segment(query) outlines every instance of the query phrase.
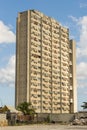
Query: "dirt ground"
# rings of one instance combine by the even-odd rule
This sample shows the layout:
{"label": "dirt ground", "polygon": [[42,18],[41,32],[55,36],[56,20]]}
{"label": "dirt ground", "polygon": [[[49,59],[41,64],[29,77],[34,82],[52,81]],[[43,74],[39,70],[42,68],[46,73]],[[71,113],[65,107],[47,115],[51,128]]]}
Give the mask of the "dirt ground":
{"label": "dirt ground", "polygon": [[0,127],[0,130],[87,130],[87,126],[76,126],[64,125],[52,124],[54,125],[49,124],[51,125],[47,125],[41,124],[43,125],[37,124],[36,125],[32,125],[22,126],[10,126],[4,127]]}

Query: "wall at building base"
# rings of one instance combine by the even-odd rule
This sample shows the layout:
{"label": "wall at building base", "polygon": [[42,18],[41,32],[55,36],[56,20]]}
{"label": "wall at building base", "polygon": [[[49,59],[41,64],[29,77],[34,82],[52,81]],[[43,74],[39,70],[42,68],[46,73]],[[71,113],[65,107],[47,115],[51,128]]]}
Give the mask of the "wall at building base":
{"label": "wall at building base", "polygon": [[85,118],[87,118],[87,111],[82,111],[84,112],[78,112],[76,115],[76,119]]}
{"label": "wall at building base", "polygon": [[39,122],[43,122],[48,120],[49,117],[50,122],[57,123],[67,123],[72,122],[75,118],[75,114],[49,114],[45,113],[43,114],[37,114],[37,121]]}

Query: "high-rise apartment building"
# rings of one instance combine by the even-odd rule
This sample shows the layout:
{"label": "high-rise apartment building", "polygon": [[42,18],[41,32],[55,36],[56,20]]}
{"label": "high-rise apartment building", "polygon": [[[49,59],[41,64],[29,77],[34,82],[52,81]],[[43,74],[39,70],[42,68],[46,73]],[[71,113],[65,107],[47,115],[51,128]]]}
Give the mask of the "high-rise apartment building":
{"label": "high-rise apartment building", "polygon": [[75,43],[73,40],[69,40],[69,30],[66,28],[60,25],[57,21],[50,17],[46,16],[42,13],[38,11],[34,10],[30,10],[28,11],[22,12],[18,14],[17,23],[17,34],[16,55],[16,94],[15,92],[16,100],[16,106],[20,103],[25,101],[30,102],[31,102],[37,113],[71,113],[76,112],[77,105],[76,104],[77,100],[76,97],[76,66]]}

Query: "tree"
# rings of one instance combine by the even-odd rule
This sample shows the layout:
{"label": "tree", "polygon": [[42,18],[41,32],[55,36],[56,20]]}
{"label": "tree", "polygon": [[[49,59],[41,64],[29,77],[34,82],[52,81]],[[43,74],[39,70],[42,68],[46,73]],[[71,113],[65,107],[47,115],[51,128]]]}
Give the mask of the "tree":
{"label": "tree", "polygon": [[34,115],[35,113],[35,111],[31,104],[32,103],[24,102],[22,103],[20,103],[17,107],[18,110],[22,112],[23,112],[24,115]]}
{"label": "tree", "polygon": [[83,102],[84,104],[80,107],[83,107],[83,109],[87,109],[87,102]]}

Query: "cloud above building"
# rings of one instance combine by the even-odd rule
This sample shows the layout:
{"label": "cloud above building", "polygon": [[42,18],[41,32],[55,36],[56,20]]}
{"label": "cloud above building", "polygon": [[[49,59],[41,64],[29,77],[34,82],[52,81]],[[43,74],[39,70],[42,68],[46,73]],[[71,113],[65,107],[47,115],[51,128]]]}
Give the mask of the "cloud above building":
{"label": "cloud above building", "polygon": [[5,43],[15,43],[16,39],[15,33],[13,31],[12,33],[11,26],[7,25],[5,25],[3,21],[0,20],[0,44]]}

